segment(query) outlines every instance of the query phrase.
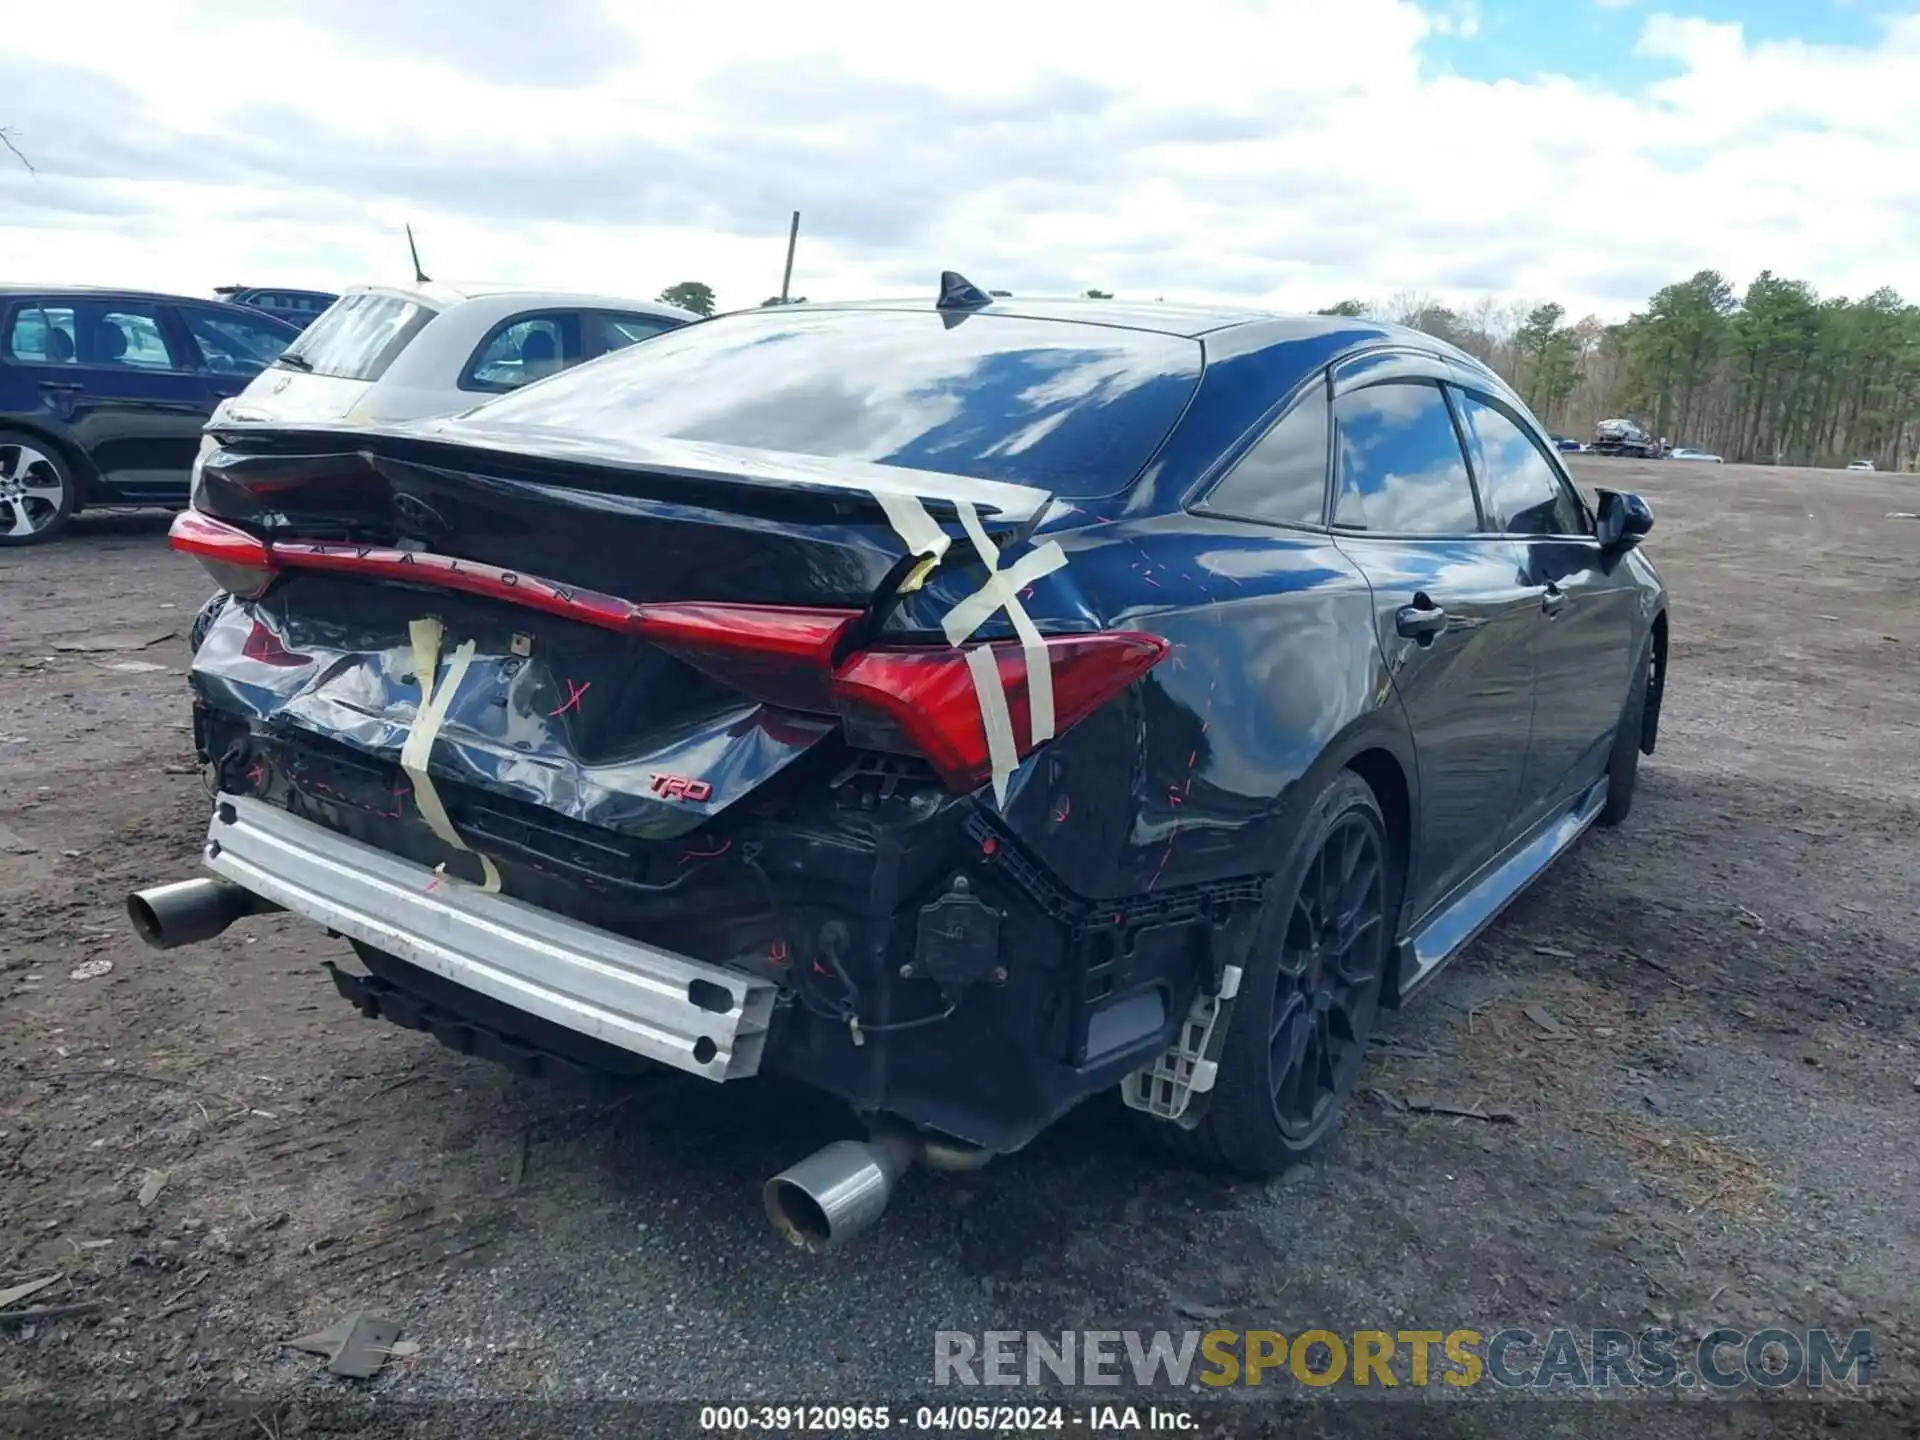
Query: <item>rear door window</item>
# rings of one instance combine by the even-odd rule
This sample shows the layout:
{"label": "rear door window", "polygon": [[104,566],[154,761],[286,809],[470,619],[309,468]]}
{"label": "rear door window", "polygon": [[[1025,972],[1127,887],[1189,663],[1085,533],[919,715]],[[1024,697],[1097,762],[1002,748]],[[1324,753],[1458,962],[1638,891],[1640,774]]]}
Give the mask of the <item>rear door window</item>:
{"label": "rear door window", "polygon": [[461,389],[503,393],[552,375],[581,361],[581,314],[569,311],[517,316],[495,327],[477,348],[459,383]]}
{"label": "rear door window", "polygon": [[282,355],[289,368],[337,378],[370,381],[379,379],[411,340],[434,318],[435,311],[398,296],[367,293],[343,297],[293,341]]}
{"label": "rear door window", "polygon": [[1401,535],[1468,535],[1481,529],[1475,496],[1463,450],[1444,394],[1438,385],[1420,380],[1374,385],[1342,395],[1335,400],[1337,484],[1334,524],[1343,529]]}

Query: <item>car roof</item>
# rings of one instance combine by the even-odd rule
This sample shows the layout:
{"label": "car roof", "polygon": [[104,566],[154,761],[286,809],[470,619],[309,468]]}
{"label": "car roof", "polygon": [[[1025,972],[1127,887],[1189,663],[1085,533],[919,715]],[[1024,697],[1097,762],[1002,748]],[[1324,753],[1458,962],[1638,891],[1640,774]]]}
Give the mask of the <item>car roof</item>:
{"label": "car roof", "polygon": [[767,313],[771,310],[928,312],[1033,319],[1128,329],[1208,342],[1224,351],[1278,348],[1296,342],[1336,338],[1340,343],[1331,358],[1334,363],[1354,353],[1384,347],[1404,347],[1445,358],[1503,391],[1509,387],[1485,363],[1441,338],[1405,326],[1369,318],[1319,314],[1286,314],[1239,307],[1217,307],[1077,298],[1023,300],[1003,296],[978,309],[944,312],[927,299],[822,302],[730,312],[728,317]]}
{"label": "car roof", "polygon": [[612,309],[692,320],[701,318],[690,311],[657,301],[630,296],[615,296],[586,292],[540,289],[522,287],[458,284],[429,281],[423,284],[403,285],[370,284],[350,286],[341,292],[343,298],[366,293],[393,296],[441,313],[462,306],[477,306],[502,315],[525,309],[586,307]]}
{"label": "car roof", "polygon": [[[1413,334],[1383,322],[1339,316],[1287,315],[1245,307],[1193,305],[1161,302],[1076,298],[1033,298],[997,297],[988,305],[967,313],[1062,321],[1143,330],[1192,339],[1241,325],[1283,323],[1292,333],[1275,333],[1274,339],[1299,338],[1335,330],[1376,329],[1383,337],[1390,333]],[[939,307],[928,297],[858,301],[806,302],[800,307],[809,310],[888,310],[935,311]]]}
{"label": "car roof", "polygon": [[291,336],[297,329],[272,313],[224,299],[174,293],[71,284],[38,286],[19,282],[0,282],[0,298],[24,295],[49,300],[57,300],[62,297],[81,298],[99,301],[134,301],[186,305],[204,309],[227,310],[253,318],[260,318],[285,327]]}
{"label": "car roof", "polygon": [[198,296],[138,289],[80,284],[33,284],[25,282],[0,281],[0,296],[22,294],[49,297],[67,295],[92,299],[120,299],[203,305],[229,303],[222,300]]}

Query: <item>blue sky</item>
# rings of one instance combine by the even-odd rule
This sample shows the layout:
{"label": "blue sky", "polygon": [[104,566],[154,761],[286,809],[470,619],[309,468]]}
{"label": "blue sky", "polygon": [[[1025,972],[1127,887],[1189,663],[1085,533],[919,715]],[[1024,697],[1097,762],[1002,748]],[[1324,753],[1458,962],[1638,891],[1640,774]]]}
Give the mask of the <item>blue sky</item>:
{"label": "blue sky", "polygon": [[[789,213],[803,212],[795,290],[815,298],[926,292],[942,267],[1023,295],[1107,289],[1125,296],[1308,308],[1350,297],[1420,296],[1464,308],[1560,301],[1571,313],[1621,318],[1660,286],[1711,266],[1743,285],[1764,267],[1843,295],[1889,285],[1920,298],[1920,0],[1186,0],[1178,14],[1141,0],[1089,12],[1071,0],[968,0],[964,34],[979,39],[965,61],[952,60],[951,14],[888,0],[812,0],[801,26],[788,0],[702,0],[697,26],[675,0],[66,0],[62,6],[14,6],[0,58],[0,118],[38,173],[0,159],[0,246],[9,274],[203,292],[223,282],[335,287],[407,277],[402,226],[412,222],[435,276],[585,288],[646,299],[673,281],[705,280],[727,305],[753,305],[778,289]],[[299,56],[296,78],[281,64],[224,65],[219,85],[180,84],[214,56]]]}
{"label": "blue sky", "polygon": [[1650,80],[1675,74],[1680,67],[1670,60],[1638,56],[1635,45],[1649,14],[1661,12],[1739,26],[1749,43],[1799,41],[1816,45],[1866,46],[1880,37],[1886,15],[1899,13],[1873,0],[1687,0],[1683,3],[1651,3],[1647,0],[1540,0],[1475,0],[1474,5],[1439,11],[1456,19],[1471,15],[1472,36],[1440,35],[1429,44],[1433,63],[1476,80],[1527,79],[1549,73],[1587,79],[1629,91],[1642,90]]}

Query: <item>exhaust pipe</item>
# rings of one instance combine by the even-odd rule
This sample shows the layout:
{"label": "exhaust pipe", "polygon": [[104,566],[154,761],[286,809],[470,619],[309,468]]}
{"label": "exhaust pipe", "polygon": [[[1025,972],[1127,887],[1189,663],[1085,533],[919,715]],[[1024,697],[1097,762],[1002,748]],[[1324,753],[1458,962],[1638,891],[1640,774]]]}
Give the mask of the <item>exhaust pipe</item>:
{"label": "exhaust pipe", "polygon": [[249,915],[278,910],[278,906],[229,881],[216,878],[196,878],[137,890],[127,896],[127,910],[134,929],[151,948],[166,950],[203,941],[219,935],[234,922]]}
{"label": "exhaust pipe", "polygon": [[872,1226],[881,1217],[900,1178],[916,1163],[951,1171],[975,1169],[989,1161],[992,1153],[921,1135],[899,1124],[876,1125],[870,1141],[836,1140],[768,1180],[763,1188],[764,1205],[776,1229],[795,1245],[816,1254],[837,1248]]}

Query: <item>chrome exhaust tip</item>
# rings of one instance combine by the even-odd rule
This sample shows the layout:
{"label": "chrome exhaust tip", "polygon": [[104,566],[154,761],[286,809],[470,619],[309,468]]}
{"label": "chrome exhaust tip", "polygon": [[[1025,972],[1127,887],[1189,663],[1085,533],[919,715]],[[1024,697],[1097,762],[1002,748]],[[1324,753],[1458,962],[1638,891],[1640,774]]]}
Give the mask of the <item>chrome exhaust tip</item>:
{"label": "chrome exhaust tip", "polygon": [[214,938],[240,918],[280,908],[228,880],[204,877],[165,884],[131,892],[126,899],[128,915],[137,934],[152,948],[166,950]]}
{"label": "chrome exhaust tip", "polygon": [[896,1183],[919,1156],[918,1139],[901,1131],[881,1131],[870,1141],[837,1140],[769,1179],[763,1188],[763,1200],[774,1227],[798,1248],[817,1253],[835,1249],[871,1227],[883,1215]]}

